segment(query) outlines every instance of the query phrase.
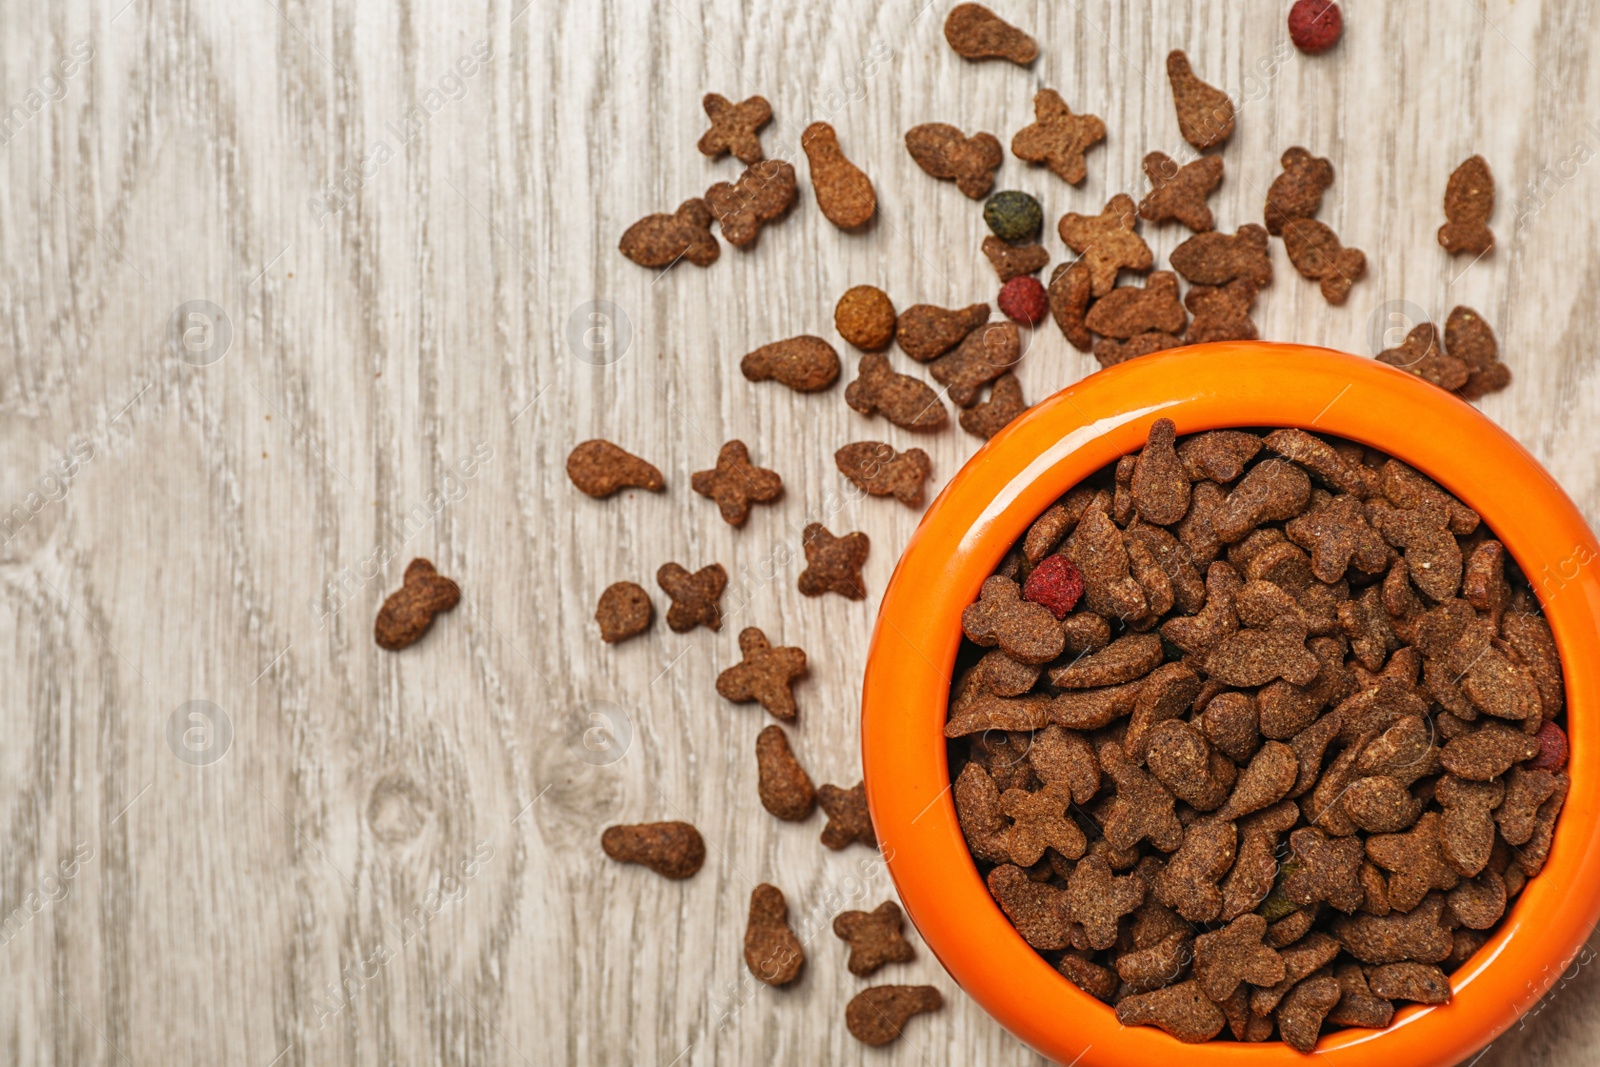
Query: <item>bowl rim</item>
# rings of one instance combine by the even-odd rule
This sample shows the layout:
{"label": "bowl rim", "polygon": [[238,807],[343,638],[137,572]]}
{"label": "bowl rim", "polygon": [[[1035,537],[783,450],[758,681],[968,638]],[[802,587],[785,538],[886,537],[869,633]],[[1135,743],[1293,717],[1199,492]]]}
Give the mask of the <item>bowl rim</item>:
{"label": "bowl rim", "polygon": [[1566,680],[1570,789],[1546,864],[1521,893],[1497,933],[1451,976],[1451,1004],[1402,1007],[1385,1030],[1348,1029],[1322,1036],[1315,1050],[1325,1064],[1348,1064],[1383,1056],[1388,1067],[1457,1063],[1488,1044],[1534,1005],[1578,956],[1600,912],[1600,777],[1584,765],[1600,743],[1600,721],[1571,711],[1600,699],[1600,576],[1592,565],[1600,546],[1573,502],[1530,453],[1474,407],[1418,378],[1369,359],[1311,346],[1263,342],[1228,342],[1170,350],[1097,372],[1035,405],[977,451],[931,504],[899,561],[882,599],[864,673],[861,734],[866,794],[880,846],[905,909],[930,949],[958,984],[1022,1041],[1050,1058],[1090,1067],[1181,1055],[1193,1066],[1305,1063],[1303,1056],[1280,1042],[1183,1044],[1153,1027],[1122,1027],[1111,1008],[1076,988],[1022,940],[986,891],[957,824],[942,728],[960,632],[959,613],[1034,518],[1071,486],[1142,445],[1155,418],[1173,418],[1179,434],[1242,426],[1301,426],[1370,445],[1418,469],[1478,511],[1535,586],[1561,655]]}

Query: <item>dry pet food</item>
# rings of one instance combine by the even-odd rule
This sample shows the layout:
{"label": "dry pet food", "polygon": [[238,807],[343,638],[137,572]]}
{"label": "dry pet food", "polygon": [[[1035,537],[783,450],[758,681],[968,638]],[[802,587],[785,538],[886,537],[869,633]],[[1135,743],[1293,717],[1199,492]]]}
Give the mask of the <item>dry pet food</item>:
{"label": "dry pet food", "polygon": [[607,497],[623,488],[640,488],[657,492],[666,485],[662,474],[655,466],[606,440],[590,440],[577,445],[567,458],[566,469],[573,484],[587,495],[598,499]]}
{"label": "dry pet food", "polygon": [[792,684],[806,672],[806,655],[802,649],[789,647],[773,647],[759,627],[748,627],[739,634],[739,643],[742,659],[740,663],[721,672],[716,683],[717,692],[726,699],[736,702],[757,701],[769,713],[780,720],[791,722],[796,718],[797,710],[792,691]]}
{"label": "dry pet food", "polygon": [[1032,327],[1043,321],[1049,311],[1048,296],[1043,284],[1029,274],[1011,278],[1002,286],[996,302],[1001,312],[1016,323]]}
{"label": "dry pet food", "polygon": [[987,324],[972,332],[953,350],[932,363],[930,369],[932,376],[946,387],[950,399],[960,407],[969,407],[978,400],[982,387],[1002,376],[1014,367],[1021,355],[1021,339],[1017,326],[1010,322]]}
{"label": "dry pet food", "polygon": [[815,806],[815,789],[810,778],[793,754],[786,735],[780,726],[771,723],[761,731],[757,738],[758,794],[764,808],[776,817],[786,821],[802,821],[810,816]]}
{"label": "dry pet food", "polygon": [[1288,27],[1292,42],[1299,51],[1309,55],[1321,54],[1334,46],[1342,32],[1342,12],[1334,0],[1296,0],[1289,10]]}
{"label": "dry pet food", "polygon": [[[1049,252],[1040,244],[1013,245],[991,234],[982,243],[982,252],[989,261],[1003,284],[1021,276],[1035,274],[1049,262]],[[1002,305],[1002,313],[1006,310]]]}
{"label": "dry pet food", "polygon": [[[1275,1039],[1310,1053],[1326,1028],[1388,1026],[1399,1003],[1448,1003],[1452,973],[1487,943],[1546,860],[1568,788],[1560,660],[1527,581],[1471,509],[1418,472],[1373,450],[1295,428],[1214,430],[1180,437],[1172,420],[1155,419],[1142,448],[1094,474],[1041,513],[965,610],[946,726],[957,822],[994,901],[1022,938],[1086,993],[1113,1006],[1124,1025],[1154,1025],[1185,1041]],[[1225,300],[1242,316],[1256,287],[1238,276],[1195,305],[1198,323]],[[1141,290],[1117,289],[1090,308],[1090,322],[1140,298]]]}
{"label": "dry pet food", "polygon": [[903,916],[900,906],[893,901],[886,901],[870,912],[846,911],[837,916],[832,923],[834,934],[850,945],[848,968],[852,974],[862,977],[869,976],[885,964],[911,961],[915,955],[912,945],[902,936]]}
{"label": "dry pet food", "polygon": [[415,643],[427,632],[436,614],[452,610],[459,603],[460,591],[456,583],[437,573],[432,562],[424,558],[416,558],[409,563],[404,573],[402,588],[385,599],[374,624],[374,637],[377,644],[386,650],[397,651]]}
{"label": "dry pet food", "polygon": [[654,609],[646,591],[635,582],[622,581],[610,585],[601,595],[595,615],[604,642],[610,644],[619,642],[643,633],[649,629],[654,617]]}
{"label": "dry pet food", "polygon": [[1158,271],[1151,274],[1143,288],[1128,286],[1115,288],[1095,302],[1088,311],[1086,322],[1090,330],[1103,336],[1126,339],[1151,331],[1178,335],[1184,330],[1187,318],[1183,305],[1179,299],[1176,275],[1168,271]]}
{"label": "dry pet food", "polygon": [[929,362],[956,347],[973,330],[987,322],[990,316],[990,307],[986,304],[980,303],[957,309],[947,309],[927,304],[914,305],[900,314],[896,326],[896,341],[907,356],[919,362]]}
{"label": "dry pet food", "polygon": [[803,529],[802,542],[807,565],[798,578],[798,588],[803,595],[814,597],[831,591],[849,599],[863,599],[867,593],[860,572],[870,551],[870,540],[866,534],[859,532],[849,533],[842,537],[835,537],[821,523],[810,523]]}
{"label": "dry pet food", "polygon": [[1216,232],[1197,233],[1174,248],[1169,258],[1173,270],[1195,285],[1222,286],[1237,280],[1246,281],[1258,290],[1271,283],[1273,275],[1267,230],[1257,224],[1245,224],[1233,235]]}
{"label": "dry pet food", "polygon": [[924,501],[926,480],[931,475],[931,461],[923,450],[914,447],[901,453],[885,442],[865,441],[845,445],[835,452],[836,467],[847,479],[872,496],[891,496],[913,507],[920,507]]}
{"label": "dry pet food", "polygon": [[1092,297],[1092,277],[1088,264],[1082,259],[1069,263],[1060,264],[1052,274],[1047,293],[1051,313],[1058,327],[1070,343],[1081,351],[1089,351],[1093,345],[1093,338],[1086,322],[1087,311]]}
{"label": "dry pet food", "polygon": [[726,571],[720,564],[714,563],[692,574],[676,562],[665,564],[657,570],[657,583],[672,601],[667,614],[668,627],[675,632],[684,633],[702,625],[714,631],[719,630],[721,625],[720,599],[728,581]]}
{"label": "dry pet food", "polygon": [[821,835],[821,842],[830,849],[839,850],[854,842],[859,842],[873,848],[877,847],[877,840],[870,820],[863,783],[858,782],[856,786],[848,790],[826,783],[817,790],[816,798],[827,818],[827,824]]}
{"label": "dry pet food", "polygon": [[865,351],[875,352],[887,348],[894,339],[897,321],[894,307],[889,297],[882,290],[872,286],[862,285],[847,290],[836,304],[834,315],[835,328],[849,343]]}
{"label": "dry pet food", "polygon": [[1320,207],[1323,193],[1334,182],[1334,170],[1330,161],[1325,158],[1315,157],[1304,147],[1296,146],[1284,151],[1280,161],[1284,171],[1273,180],[1268,190],[1264,215],[1265,226],[1272,235],[1282,235],[1284,223],[1297,218],[1313,218]]}
{"label": "dry pet food", "polygon": [[1014,374],[1006,374],[992,384],[989,398],[962,412],[958,420],[961,427],[968,432],[986,439],[992,437],[1027,409],[1019,381]]}
{"label": "dry pet food", "polygon": [[1183,337],[1155,331],[1136,335],[1125,342],[1107,338],[1096,341],[1093,346],[1093,354],[1102,367],[1110,367],[1129,360],[1186,344]]}
{"label": "dry pet food", "polygon": [[1219,156],[1201,157],[1181,166],[1165,153],[1157,151],[1148,154],[1143,161],[1144,171],[1153,188],[1138,205],[1140,217],[1152,222],[1177,221],[1197,233],[1213,230],[1215,217],[1205,200],[1222,182],[1224,164]]}
{"label": "dry pet food", "polygon": [[1013,138],[1011,148],[1016,157],[1028,162],[1045,165],[1062,180],[1074,185],[1080,184],[1086,176],[1085,151],[1105,139],[1106,129],[1101,119],[1091,114],[1074,115],[1060,95],[1054,89],[1041,89],[1034,98],[1035,121],[1018,132]]}
{"label": "dry pet food", "polygon": [[813,189],[820,209],[825,217],[838,228],[848,230],[863,226],[876,212],[876,194],[870,178],[843,154],[833,127],[825,122],[816,122],[806,128],[800,141],[809,163]]}
{"label": "dry pet food", "polygon": [[712,125],[701,137],[697,146],[700,152],[714,159],[730,153],[746,165],[763,160],[763,152],[758,133],[772,118],[771,106],[764,97],[757,95],[735,104],[717,93],[708,93],[702,100],[703,107]]}
{"label": "dry pet food", "polygon": [[849,1031],[856,1039],[869,1046],[885,1045],[899,1038],[906,1023],[915,1015],[939,1010],[943,1005],[943,998],[934,986],[885,985],[865,989],[850,1001],[846,1009],[846,1024]]}
{"label": "dry pet food", "polygon": [[1283,224],[1282,235],[1291,263],[1304,278],[1319,281],[1322,295],[1330,304],[1341,305],[1345,302],[1352,284],[1366,272],[1366,258],[1359,249],[1345,248],[1331,229],[1317,220],[1308,218],[1293,218]]}
{"label": "dry pet food", "polygon": [[719,223],[723,238],[738,247],[748,246],[756,240],[762,226],[783,216],[792,204],[796,194],[796,174],[792,165],[782,160],[765,160],[750,165],[734,183],[720,182],[710,187],[705,194],[705,204]]}
{"label": "dry pet food", "polygon": [[838,378],[842,366],[837,351],[826,340],[810,335],[802,335],[789,339],[770,343],[754,350],[743,357],[740,366],[742,374],[751,382],[776,381],[802,394],[828,389]]}
{"label": "dry pet food", "polygon": [[1023,191],[1007,190],[994,193],[986,200],[983,213],[985,221],[995,235],[1006,242],[1017,243],[1027,241],[1039,233],[1042,225],[1042,209],[1037,199]]}
{"label": "dry pet food", "polygon": [[1221,286],[1195,285],[1185,294],[1184,305],[1192,317],[1186,335],[1186,343],[1195,344],[1211,342],[1257,339],[1258,331],[1249,314],[1257,292],[1256,287],[1248,280],[1240,278]]}
{"label": "dry pet food", "polygon": [[803,945],[788,923],[788,909],[784,895],[776,886],[762,883],[752,891],[744,943],[744,956],[748,969],[759,980],[774,987],[786,985],[797,978],[805,962]]}
{"label": "dry pet food", "polygon": [[1181,50],[1174,50],[1167,56],[1166,67],[1174,98],[1180,132],[1186,141],[1201,152],[1227,141],[1234,128],[1234,106],[1227,94],[1202,81],[1194,74],[1187,55]]}
{"label": "dry pet food", "polygon": [[782,478],[773,471],[754,466],[750,461],[748,449],[741,440],[725,442],[719,451],[715,468],[710,470],[695,472],[690,480],[693,491],[716,502],[722,517],[728,524],[738,527],[746,523],[751,503],[772,503],[782,495]]}
{"label": "dry pet food", "polygon": [[952,8],[945,22],[944,35],[951,48],[959,55],[968,60],[1001,58],[1026,67],[1038,56],[1038,46],[1032,37],[1003,20],[987,7],[974,3],[962,3]]}
{"label": "dry pet food", "polygon": [[713,218],[712,211],[704,199],[694,198],[683,202],[675,212],[648,215],[628,228],[619,242],[619,250],[629,259],[643,266],[654,268],[666,268],[683,258],[698,266],[705,267],[716,261],[720,253],[720,245],[710,229]]}
{"label": "dry pet food", "polygon": [[905,134],[905,144],[914,161],[927,173],[936,179],[955,181],[961,192],[972,199],[983,199],[992,188],[993,172],[1003,163],[1003,151],[998,140],[990,133],[980,132],[969,138],[956,127],[941,123],[930,123],[914,127]]}
{"label": "dry pet food", "polygon": [[1448,222],[1437,231],[1440,245],[1452,254],[1468,253],[1477,256],[1490,251],[1494,245],[1494,236],[1487,223],[1494,208],[1495,194],[1493,177],[1486,161],[1479,155],[1473,155],[1458,166],[1448,181],[1444,199],[1444,211]]}
{"label": "dry pet food", "polygon": [[606,855],[617,862],[639,864],[668,879],[685,879],[696,873],[702,867],[706,853],[705,842],[697,829],[687,822],[669,821],[657,823],[610,826],[603,832],[601,844]]}
{"label": "dry pet food", "polygon": [[1153,265],[1153,256],[1147,244],[1135,231],[1138,211],[1134,202],[1127,194],[1116,194],[1101,213],[1092,217],[1068,212],[1058,223],[1059,234],[1068,247],[1079,253],[1089,268],[1092,294],[1101,298],[1114,287],[1119,269],[1146,271]]}
{"label": "dry pet food", "polygon": [[880,353],[867,353],[860,361],[857,378],[847,386],[845,397],[847,404],[854,410],[864,415],[881,414],[894,424],[908,430],[930,431],[942,428],[948,422],[948,414],[935,390],[920,380],[894,371],[887,357]]}

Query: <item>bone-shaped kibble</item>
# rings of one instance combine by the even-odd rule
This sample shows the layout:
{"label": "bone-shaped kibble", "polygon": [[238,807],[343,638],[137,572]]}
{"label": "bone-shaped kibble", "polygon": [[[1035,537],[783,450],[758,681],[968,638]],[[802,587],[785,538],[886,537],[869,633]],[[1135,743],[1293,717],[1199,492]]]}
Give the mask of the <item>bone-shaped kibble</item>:
{"label": "bone-shaped kibble", "polygon": [[891,900],[884,902],[870,912],[848,910],[835,917],[832,926],[834,933],[851,947],[847,966],[851,973],[860,977],[868,976],[887,963],[911,961],[915,955],[912,945],[902,936],[903,914],[898,904]]}
{"label": "bone-shaped kibble", "polygon": [[978,399],[982,387],[1008,373],[1021,358],[1021,340],[1017,325],[1010,322],[998,322],[984,325],[969,333],[955,349],[931,363],[930,372],[937,381],[947,386],[950,399],[960,407],[970,407]]}
{"label": "bone-shaped kibble", "polygon": [[1236,856],[1237,832],[1234,822],[1213,818],[1202,818],[1191,824],[1186,831],[1182,843],[1156,878],[1152,888],[1158,899],[1192,922],[1208,922],[1216,919],[1222,907],[1222,893],[1217,883],[1231,867]]}
{"label": "bone-shaped kibble", "polygon": [[1140,875],[1114,876],[1108,862],[1102,856],[1092,854],[1079,861],[1068,880],[1066,895],[1072,919],[1083,927],[1084,935],[1090,947],[1097,949],[1109,948],[1116,941],[1119,919],[1139,906],[1145,899],[1147,887]]}
{"label": "bone-shaped kibble", "polygon": [[1076,859],[1083,855],[1087,841],[1082,831],[1068,812],[1071,799],[1069,791],[1048,787],[1032,793],[1022,789],[1009,789],[1001,796],[1001,808],[1014,822],[1007,836],[1007,849],[1013,861],[1021,866],[1030,866],[1042,859],[1046,848],[1052,848],[1066,859]]}
{"label": "bone-shaped kibble", "polygon": [[1271,284],[1273,275],[1267,230],[1257,224],[1247,223],[1232,235],[1215,231],[1196,233],[1174,248],[1169,257],[1171,268],[1193,284],[1208,286],[1223,286],[1235,281],[1246,281],[1257,290]]}
{"label": "bone-shaped kibble", "polygon": [[1233,920],[1227,926],[1196,937],[1194,951],[1194,976],[1208,997],[1218,1002],[1228,999],[1242,982],[1257,986],[1273,986],[1285,977],[1284,960],[1278,952],[1262,943],[1267,930],[1267,922],[1261,915],[1250,913]]}

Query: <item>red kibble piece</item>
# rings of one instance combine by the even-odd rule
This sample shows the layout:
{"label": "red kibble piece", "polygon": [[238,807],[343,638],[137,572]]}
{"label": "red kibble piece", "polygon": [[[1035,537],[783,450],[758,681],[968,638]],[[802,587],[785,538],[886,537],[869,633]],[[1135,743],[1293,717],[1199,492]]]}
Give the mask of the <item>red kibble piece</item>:
{"label": "red kibble piece", "polygon": [[1568,742],[1564,731],[1553,722],[1545,722],[1536,733],[1534,739],[1539,745],[1540,750],[1538,755],[1523,765],[1529,769],[1541,769],[1554,772],[1559,771],[1566,765],[1568,756]]}
{"label": "red kibble piece", "polygon": [[1073,610],[1085,589],[1084,577],[1076,564],[1061,554],[1052,554],[1039,563],[1026,580],[1023,591],[1024,599],[1040,604],[1050,610],[1058,619],[1062,619]]}
{"label": "red kibble piece", "polygon": [[1000,290],[997,301],[1000,310],[1015,322],[1031,327],[1044,320],[1049,311],[1048,295],[1044,286],[1037,278],[1030,275],[1023,275],[1011,279]]}
{"label": "red kibble piece", "polygon": [[1338,40],[1342,32],[1342,14],[1338,5],[1328,0],[1296,0],[1288,14],[1288,28],[1295,47],[1304,53],[1313,55],[1322,53],[1332,47]]}

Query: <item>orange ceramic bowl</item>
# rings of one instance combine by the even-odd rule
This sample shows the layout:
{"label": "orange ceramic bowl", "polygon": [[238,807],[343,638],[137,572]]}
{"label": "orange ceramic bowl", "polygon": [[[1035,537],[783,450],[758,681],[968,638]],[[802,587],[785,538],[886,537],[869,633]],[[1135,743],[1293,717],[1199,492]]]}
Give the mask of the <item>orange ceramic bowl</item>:
{"label": "orange ceramic bowl", "polygon": [[1032,408],[979,451],[932,504],[899,563],[884,597],[865,673],[862,720],[865,783],[876,831],[904,905],[925,941],[956,981],[1011,1032],[1047,1056],[1084,1067],[1182,1061],[1187,1067],[1302,1065],[1308,1060],[1280,1042],[1183,1044],[1153,1027],[1122,1027],[1111,1008],[1077,989],[1024,942],[988,894],[957,826],[942,726],[961,632],[960,613],[1031,521],[1068,488],[1142,444],[1154,419],[1172,418],[1179,434],[1236,426],[1298,426],[1368,444],[1424,472],[1478,511],[1536,586],[1561,654],[1566,675],[1571,787],[1545,868],[1529,882],[1493,938],[1452,976],[1453,999],[1447,1006],[1406,1006],[1385,1031],[1346,1029],[1320,1039],[1317,1062],[1329,1065],[1382,1063],[1386,1067],[1456,1064],[1486,1045],[1530,1008],[1576,957],[1600,915],[1600,682],[1600,546],[1574,504],[1528,452],[1475,409],[1427,383],[1369,359],[1294,344],[1236,343],[1200,346],[1144,357],[1095,374]]}

